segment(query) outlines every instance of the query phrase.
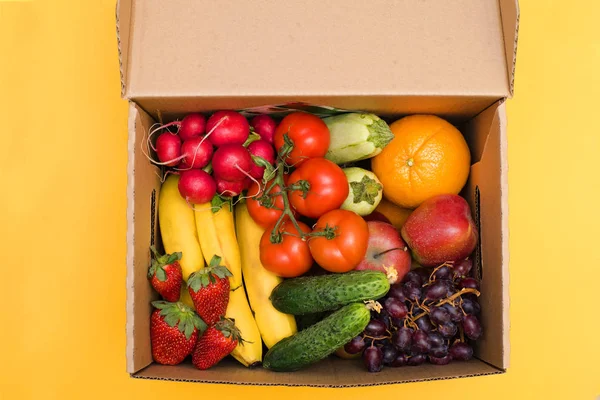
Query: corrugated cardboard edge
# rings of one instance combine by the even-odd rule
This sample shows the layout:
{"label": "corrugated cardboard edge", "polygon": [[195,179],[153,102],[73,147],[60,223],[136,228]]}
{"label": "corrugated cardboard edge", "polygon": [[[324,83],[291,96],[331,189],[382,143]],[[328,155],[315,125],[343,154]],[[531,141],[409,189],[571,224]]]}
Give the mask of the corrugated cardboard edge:
{"label": "corrugated cardboard edge", "polygon": [[505,45],[505,49],[507,64],[507,68],[509,75],[509,83],[510,97],[514,96],[514,84],[516,64],[517,49],[520,15],[520,10],[518,0],[500,0],[500,10],[502,22]]}
{"label": "corrugated cardboard edge", "polygon": [[509,277],[509,215],[508,188],[508,154],[506,102],[504,100],[500,105],[497,111],[500,125],[501,139],[500,137],[501,183],[502,237],[502,258],[503,262],[502,271],[503,293],[504,304],[503,311],[503,325],[504,329],[503,336],[503,365],[506,370],[509,366],[510,358],[510,294],[509,288],[510,286]]}
{"label": "corrugated cardboard edge", "polygon": [[127,317],[126,322],[126,344],[127,372],[135,372],[134,359],[134,318],[132,317],[134,313],[135,296],[134,285],[134,247],[135,243],[134,238],[135,233],[134,226],[134,212],[135,208],[134,201],[135,197],[134,192],[135,183],[134,166],[135,161],[133,157],[136,137],[135,134],[135,123],[137,116],[137,110],[133,102],[129,102],[128,123],[128,148],[127,177],[127,226],[126,263],[127,268],[126,279],[126,313]]}
{"label": "corrugated cardboard edge", "polygon": [[116,6],[116,33],[118,49],[121,90],[121,97],[125,98],[127,71],[131,25],[131,16],[132,14],[131,9],[132,7],[131,0],[118,0]]}

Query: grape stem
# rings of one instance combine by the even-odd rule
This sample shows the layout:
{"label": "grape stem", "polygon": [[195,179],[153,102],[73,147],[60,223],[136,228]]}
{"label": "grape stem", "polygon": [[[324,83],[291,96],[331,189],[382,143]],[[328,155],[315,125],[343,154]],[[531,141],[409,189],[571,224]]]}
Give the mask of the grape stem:
{"label": "grape stem", "polygon": [[429,284],[436,280],[435,277],[435,273],[440,269],[443,267],[453,267],[453,261],[447,261],[442,264],[436,267],[431,273],[429,279]]}
{"label": "grape stem", "polygon": [[477,290],[472,288],[463,288],[458,292],[454,294],[453,295],[441,300],[435,305],[438,306],[438,307],[442,305],[447,303],[451,304],[454,300],[464,294],[468,293],[472,293],[479,297],[481,293]]}

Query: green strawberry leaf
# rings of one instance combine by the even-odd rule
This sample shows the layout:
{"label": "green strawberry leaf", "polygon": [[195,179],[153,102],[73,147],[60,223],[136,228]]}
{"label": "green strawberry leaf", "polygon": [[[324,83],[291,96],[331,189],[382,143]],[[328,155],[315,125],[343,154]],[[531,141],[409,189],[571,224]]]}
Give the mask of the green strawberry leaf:
{"label": "green strawberry leaf", "polygon": [[190,321],[186,321],[185,328],[185,332],[186,339],[188,339],[189,340],[193,332],[194,328],[194,324]]}
{"label": "green strawberry leaf", "polygon": [[169,264],[175,263],[173,262],[180,260],[182,257],[182,252],[177,252],[167,255],[168,256],[166,262],[167,266]]}
{"label": "green strawberry leaf", "polygon": [[158,309],[162,309],[161,310],[167,307],[169,307],[169,303],[165,301],[154,301],[150,304],[152,304],[152,306]]}
{"label": "green strawberry leaf", "polygon": [[222,258],[221,257],[217,255],[213,255],[213,256],[210,261],[208,267],[213,268],[219,266],[222,260]]}
{"label": "green strawberry leaf", "polygon": [[[173,311],[167,313],[164,318],[165,322],[171,327],[173,327],[178,323],[180,319],[177,313],[171,312]],[[162,310],[165,311],[167,310]]]}
{"label": "green strawberry leaf", "polygon": [[166,281],[167,277],[165,272],[163,268],[162,267],[158,267],[156,270],[156,274],[157,278],[160,282],[162,282]]}

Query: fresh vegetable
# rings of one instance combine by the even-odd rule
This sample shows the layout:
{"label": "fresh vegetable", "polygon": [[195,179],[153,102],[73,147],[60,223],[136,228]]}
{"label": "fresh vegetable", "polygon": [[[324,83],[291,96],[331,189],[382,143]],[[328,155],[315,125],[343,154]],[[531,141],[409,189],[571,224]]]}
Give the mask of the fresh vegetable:
{"label": "fresh vegetable", "polygon": [[152,260],[151,265],[148,271],[148,277],[152,286],[166,301],[175,302],[179,300],[180,296],[180,290],[183,282],[182,271],[179,261],[183,253],[179,252],[171,254],[159,255],[154,246],[151,246],[151,250],[154,256]]}
{"label": "fresh vegetable", "polygon": [[274,142],[276,148],[279,153],[286,143],[285,136],[293,145],[293,150],[287,156],[286,161],[288,165],[294,166],[298,166],[307,159],[317,157],[324,157],[330,144],[330,136],[328,128],[322,120],[314,115],[302,112],[295,112],[286,116],[277,127],[275,131]]}
{"label": "fresh vegetable", "polygon": [[349,187],[349,194],[341,206],[341,209],[352,211],[359,215],[364,216],[371,214],[379,204],[383,196],[383,187],[375,174],[362,168],[352,167],[343,169],[347,179]]}
{"label": "fresh vegetable", "polygon": [[349,192],[348,183],[345,175],[341,168],[329,160],[322,158],[312,158],[306,161],[291,174],[289,180],[289,185],[292,189],[289,196],[292,206],[302,215],[312,218],[317,218],[329,211],[339,208],[347,197]]}
{"label": "fresh vegetable", "polygon": [[275,371],[295,371],[321,360],[328,356],[363,331],[370,318],[370,311],[363,303],[353,303],[345,306],[314,325],[289,337],[284,339],[271,348],[265,356],[263,367]]}
{"label": "fresh vegetable", "polygon": [[275,131],[277,124],[269,115],[263,114],[255,116],[250,122],[250,125],[254,130],[257,133],[261,136],[261,139],[266,141],[270,144],[273,144],[274,137]]}
{"label": "fresh vegetable", "polygon": [[338,274],[304,277],[285,280],[274,289],[270,297],[274,307],[282,312],[296,315],[313,313],[335,309],[343,305],[358,301],[371,300],[376,300],[382,297],[388,292],[390,285],[385,274],[377,271],[353,271],[343,274]]}
{"label": "fresh vegetable", "polygon": [[243,181],[248,174],[254,164],[248,150],[241,145],[235,144],[224,144],[215,151],[212,162],[212,166],[216,177],[229,181]]}
{"label": "fresh vegetable", "polygon": [[213,147],[209,141],[202,137],[194,137],[183,142],[181,148],[181,152],[184,157],[183,160],[184,165],[188,168],[197,168],[195,169],[203,168],[209,163],[213,154]]}
{"label": "fresh vegetable", "polygon": [[243,191],[244,187],[244,181],[228,181],[218,177],[215,179],[216,183],[216,192],[220,195],[226,197],[231,197],[239,195]]}
{"label": "fresh vegetable", "polygon": [[235,210],[235,216],[236,232],[240,250],[242,271],[250,305],[254,313],[254,317],[264,343],[269,348],[284,338],[293,335],[297,330],[295,319],[292,315],[282,313],[275,309],[268,298],[274,288],[283,280],[273,273],[264,268],[260,261],[259,247],[261,237],[264,231],[250,216],[247,205],[243,202],[236,205]]}
{"label": "fresh vegetable", "polygon": [[232,145],[237,144],[241,145],[245,142],[249,135],[249,124],[244,116],[237,112],[229,110],[222,111],[218,111],[211,115],[208,120],[206,125],[207,137],[214,146]]}
{"label": "fresh vegetable", "polygon": [[206,123],[206,119],[203,114],[195,113],[190,113],[185,116],[181,122],[179,128],[178,133],[181,140],[185,141],[194,138],[202,136],[205,132]]}
{"label": "fresh vegetable", "polygon": [[295,318],[298,330],[303,330],[315,324],[325,318],[331,312],[320,312],[316,313],[306,314],[300,315],[296,315]]}
{"label": "fresh vegetable", "polygon": [[385,146],[395,137],[387,123],[374,114],[356,113],[348,113],[322,119],[330,131],[331,141],[327,153],[325,157],[337,164],[348,163],[373,157],[380,153]]}
{"label": "fresh vegetable", "polygon": [[239,331],[231,319],[223,319],[207,329],[197,342],[192,355],[192,362],[195,367],[201,370],[205,370],[215,365],[234,350],[243,340]]}
{"label": "fresh vegetable", "polygon": [[182,197],[178,189],[178,184],[180,180],[180,176],[170,174],[162,185],[160,190],[158,202],[158,215],[160,231],[163,245],[166,252],[171,254],[181,252],[182,256],[179,262],[182,269],[183,278],[186,282],[190,274],[204,267],[204,259],[198,239],[194,212]]}
{"label": "fresh vegetable", "polygon": [[[271,164],[275,163],[275,152],[273,146],[268,142],[264,140],[260,140],[252,142],[248,146],[248,150],[252,157],[260,157],[264,160]],[[249,172],[250,176],[258,180],[262,180],[265,168],[260,166],[253,162],[251,168]]]}
{"label": "fresh vegetable", "polygon": [[217,201],[213,204],[208,203],[196,207],[195,215],[198,237],[205,256],[208,263],[214,254],[222,257],[222,264],[233,274],[229,278],[231,288],[228,307],[226,313],[226,317],[234,320],[237,327],[246,341],[244,345],[240,344],[233,350],[232,356],[245,366],[250,366],[262,361],[262,343],[260,334],[248,302],[242,280],[242,274],[240,252],[236,236],[232,210],[230,201],[221,202]]}
{"label": "fresh vegetable", "polygon": [[291,221],[287,220],[276,229],[274,225],[270,226],[262,235],[260,243],[260,258],[261,262],[266,269],[281,277],[297,277],[307,272],[311,267],[313,262],[308,243],[297,235],[298,229],[299,228],[301,232],[310,233],[310,228],[305,224],[301,222],[297,222],[297,228]]}
{"label": "fresh vegetable", "polygon": [[181,158],[181,140],[177,135],[170,132],[165,132],[158,136],[155,147],[158,159],[162,163],[166,166],[176,166],[180,162]]}
{"label": "fresh vegetable", "polygon": [[229,302],[230,283],[227,277],[231,276],[230,272],[226,267],[219,265],[221,261],[220,257],[215,255],[210,261],[209,265],[203,269],[192,274],[189,278],[187,284],[189,293],[194,305],[196,311],[206,324],[213,325],[224,316]]}
{"label": "fresh vegetable", "polygon": [[314,227],[312,232],[325,232],[329,235],[312,237],[309,241],[309,245],[310,251],[314,259],[322,268],[331,272],[346,272],[351,270],[357,266],[363,259],[367,250],[367,245],[369,238],[369,231],[366,223],[360,216],[353,212],[344,210],[332,210],[321,216]]}
{"label": "fresh vegetable", "polygon": [[181,171],[181,177],[178,183],[179,191],[182,197],[184,197],[187,202],[195,204],[201,204],[210,201],[214,196],[216,192],[216,184],[213,178],[206,171],[199,169],[193,169],[189,170]]}
{"label": "fresh vegetable", "polygon": [[197,340],[198,335],[202,333],[206,328],[204,322],[188,307],[181,302],[173,303],[161,301],[156,301],[151,304],[157,309],[152,312],[150,323],[150,332],[152,355],[154,360],[159,364],[174,365],[181,363],[193,350]]}

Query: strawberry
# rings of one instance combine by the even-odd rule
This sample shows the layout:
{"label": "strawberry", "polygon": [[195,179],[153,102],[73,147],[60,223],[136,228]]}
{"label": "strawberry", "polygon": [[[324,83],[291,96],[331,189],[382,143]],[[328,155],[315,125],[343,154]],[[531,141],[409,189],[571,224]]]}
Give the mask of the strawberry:
{"label": "strawberry", "polygon": [[221,257],[214,255],[211,260],[209,266],[191,274],[187,281],[189,293],[197,313],[209,326],[219,321],[221,317],[225,315],[229,300],[230,283],[227,277],[232,275],[228,269],[224,266],[219,265],[221,261]]}
{"label": "strawberry", "polygon": [[192,351],[197,341],[198,332],[202,333],[206,329],[206,325],[194,312],[191,308],[180,302],[174,303],[162,301],[156,301],[151,303],[156,309],[151,316],[151,338],[152,354],[154,359],[157,363],[169,365],[175,365],[181,363]]}
{"label": "strawberry", "polygon": [[151,249],[153,253],[154,257],[148,272],[148,277],[152,286],[166,301],[175,302],[179,300],[181,287],[183,280],[181,267],[178,261],[182,258],[182,253],[178,252],[160,256],[153,245]]}
{"label": "strawberry", "polygon": [[240,332],[231,319],[223,318],[207,329],[197,342],[192,355],[192,362],[197,369],[205,370],[216,364],[235,349],[238,343],[244,341],[240,336]]}

